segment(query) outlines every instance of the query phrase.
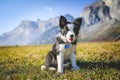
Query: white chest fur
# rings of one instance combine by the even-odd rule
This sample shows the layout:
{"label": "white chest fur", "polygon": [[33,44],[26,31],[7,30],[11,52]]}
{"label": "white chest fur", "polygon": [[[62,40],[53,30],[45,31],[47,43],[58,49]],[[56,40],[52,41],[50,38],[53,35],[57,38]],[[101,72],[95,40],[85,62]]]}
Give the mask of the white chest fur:
{"label": "white chest fur", "polygon": [[[74,53],[76,49],[76,45],[68,44],[59,44],[58,47],[59,54],[57,55],[58,67],[58,72],[63,73],[64,67],[63,69],[63,64],[64,60],[70,58],[72,65],[73,69],[79,69],[79,68],[76,63],[76,55]],[[64,46],[68,45],[70,46],[67,46],[67,48]]]}
{"label": "white chest fur", "polygon": [[[64,59],[68,59],[70,56],[70,54],[74,53],[76,49],[76,45],[68,44],[60,44],[58,47],[58,51],[62,52],[62,53],[64,57]],[[66,46],[67,46],[67,47],[66,48]]]}

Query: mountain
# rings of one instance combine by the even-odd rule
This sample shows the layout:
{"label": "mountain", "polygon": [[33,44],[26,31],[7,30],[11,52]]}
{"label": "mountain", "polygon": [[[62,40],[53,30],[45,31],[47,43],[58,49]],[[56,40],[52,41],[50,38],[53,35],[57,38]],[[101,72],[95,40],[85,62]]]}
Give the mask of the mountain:
{"label": "mountain", "polygon": [[[53,26],[53,27],[47,30],[43,33],[34,41],[29,44],[42,44],[51,43],[55,42],[56,38],[56,35],[59,34],[60,29],[58,24],[57,26]],[[63,15],[68,19],[66,20],[73,21],[75,19],[72,15],[68,14]],[[59,22],[59,21],[58,20],[58,22]]]}
{"label": "mountain", "polygon": [[111,8],[111,12],[110,10],[111,14],[112,17],[117,19],[120,20],[120,0],[103,0],[106,4],[107,5]]}
{"label": "mountain", "polygon": [[82,13],[83,20],[84,26],[90,26],[95,24],[99,22],[108,22],[111,18],[110,11],[110,7],[106,5],[105,4],[104,2],[100,1],[98,2],[97,2],[91,5],[85,7],[85,8]]}
{"label": "mountain", "polygon": [[68,14],[63,15],[65,16],[67,20],[72,21],[75,19],[72,15]]}
{"label": "mountain", "polygon": [[56,38],[56,34],[60,33],[59,32],[59,26],[55,26],[50,29],[46,31],[42,34],[34,41],[29,44],[42,44],[51,43],[55,42]]}
{"label": "mountain", "polygon": [[[83,19],[81,28],[80,32],[79,41],[116,41],[120,40],[120,0],[96,0],[98,1],[94,3],[85,7],[83,11],[81,16]],[[5,33],[1,35],[0,36],[0,46],[13,45],[25,45],[36,44],[51,43],[55,42],[55,38],[56,36],[59,32],[59,16],[51,18],[48,20],[44,21],[39,19],[36,21],[31,21],[27,20],[21,21],[20,26],[19,24],[16,28],[9,32]],[[72,21],[75,19],[72,15],[68,14],[63,15],[70,21]]]}
{"label": "mountain", "polygon": [[47,21],[37,20],[38,21],[33,21],[25,20],[20,23],[20,25],[13,30],[9,32],[5,33],[0,36],[0,45],[26,45],[31,42],[37,39],[40,35],[41,34],[45,31],[53,27],[54,26],[58,25],[58,17],[54,17],[56,18],[52,18]]}
{"label": "mountain", "polygon": [[20,25],[13,30],[7,33],[5,33],[1,36],[0,37],[0,45],[26,45],[28,42],[34,40],[32,39],[38,36],[35,36],[39,33],[40,34],[39,32],[41,31],[38,29],[39,27],[37,23],[37,22],[30,21],[26,20],[27,21],[22,21]]}
{"label": "mountain", "polygon": [[85,29],[85,27],[81,29],[81,34],[80,32],[81,38],[78,40],[83,41],[116,41],[114,40],[120,37],[120,21],[112,20],[106,23],[101,23],[101,22],[96,24],[89,27],[86,27]]}
{"label": "mountain", "polygon": [[[117,13],[115,12],[117,12],[117,10],[119,11],[119,9],[114,10],[115,11],[110,11],[113,10],[110,6],[105,4],[107,3],[107,4],[109,3],[107,1],[109,0],[103,2],[103,0],[99,0],[99,1],[91,5],[87,6],[84,10],[82,15],[83,19],[83,23],[80,34],[81,36],[82,37],[78,40],[83,41],[114,41],[118,38],[120,38],[120,21],[119,17],[120,13]],[[112,3],[111,1],[111,5],[114,4],[114,6],[115,6],[114,2]],[[115,13],[116,13],[115,15],[113,17],[113,13]],[[118,1],[119,0],[115,0],[113,1]]]}
{"label": "mountain", "polygon": [[[40,41],[42,41],[42,42],[39,42],[39,43],[45,43],[45,41],[43,41],[41,39],[44,39],[44,40],[47,39],[48,36],[47,35],[52,33],[50,33],[51,31],[50,30],[53,30],[54,33],[54,30],[56,30],[56,26],[58,26],[58,22],[59,22],[59,16],[53,18],[51,18],[49,20],[44,21],[39,19],[37,21],[29,21],[29,20],[24,20],[24,21],[21,21],[20,25],[18,25],[19,26],[14,29],[12,31],[8,32],[1,35],[0,35],[0,46],[6,46],[6,45],[27,45],[31,43],[34,43],[34,42],[36,43],[35,41],[39,41],[40,38]],[[69,14],[63,15],[71,20],[73,20],[75,18]],[[46,40],[46,43],[49,43],[49,41],[51,42],[52,41],[54,40],[51,40],[51,41],[50,40],[48,41]],[[52,35],[49,36],[49,37],[51,37],[51,39],[52,39]],[[53,34],[54,37],[56,34]],[[43,36],[43,35],[46,35],[46,36]],[[57,27],[59,29],[59,27]],[[41,38],[41,37],[43,37]]]}

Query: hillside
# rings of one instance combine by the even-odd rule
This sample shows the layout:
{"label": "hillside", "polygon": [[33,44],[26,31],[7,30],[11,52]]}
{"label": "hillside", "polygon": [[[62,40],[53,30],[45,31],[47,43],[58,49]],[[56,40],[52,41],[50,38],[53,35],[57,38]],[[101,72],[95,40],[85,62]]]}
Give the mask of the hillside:
{"label": "hillside", "polygon": [[[118,4],[114,4],[120,1],[118,0],[114,0],[112,4],[112,2],[108,5],[109,2],[104,0],[104,2],[101,0],[97,0],[99,1],[91,5],[85,7],[85,10],[84,8],[82,16],[83,18],[83,23],[80,34],[81,36],[82,37],[78,40],[86,42],[84,41],[116,41],[114,40],[120,36],[120,20],[119,18],[120,12],[118,12],[120,9],[118,8],[119,6],[118,7],[119,2]],[[114,7],[115,8],[117,8],[113,10],[113,7],[112,6],[111,8],[110,4],[115,6]],[[115,13],[117,14],[114,14]]]}

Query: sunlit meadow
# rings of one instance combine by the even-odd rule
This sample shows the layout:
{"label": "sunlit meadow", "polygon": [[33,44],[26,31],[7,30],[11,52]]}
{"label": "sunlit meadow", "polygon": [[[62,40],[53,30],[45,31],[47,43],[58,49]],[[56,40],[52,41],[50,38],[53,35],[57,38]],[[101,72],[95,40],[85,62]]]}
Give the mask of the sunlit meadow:
{"label": "sunlit meadow", "polygon": [[84,43],[78,43],[77,46],[77,63],[80,67],[80,69],[75,71],[73,70],[64,70],[66,71],[62,74],[59,74],[55,71],[42,71],[40,70],[40,66],[44,63],[46,55],[52,47],[52,44],[48,44],[32,46],[16,46],[0,47],[0,80],[120,80],[120,42],[86,42]]}

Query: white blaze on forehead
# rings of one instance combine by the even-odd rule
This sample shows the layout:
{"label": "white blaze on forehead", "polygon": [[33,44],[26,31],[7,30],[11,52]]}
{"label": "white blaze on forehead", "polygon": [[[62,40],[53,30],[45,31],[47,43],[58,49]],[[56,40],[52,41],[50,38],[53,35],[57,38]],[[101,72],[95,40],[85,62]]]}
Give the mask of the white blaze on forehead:
{"label": "white blaze on forehead", "polygon": [[[71,43],[74,42],[75,38],[75,34],[73,30],[74,28],[74,24],[67,24],[67,26],[69,29],[69,30],[66,35],[66,37],[67,41]],[[73,35],[72,39],[71,36],[71,35]]]}
{"label": "white blaze on forehead", "polygon": [[74,25],[75,24],[67,24],[67,25],[71,32],[72,30],[73,32]]}

